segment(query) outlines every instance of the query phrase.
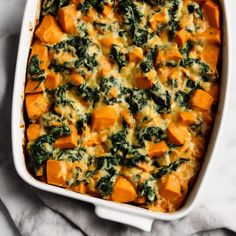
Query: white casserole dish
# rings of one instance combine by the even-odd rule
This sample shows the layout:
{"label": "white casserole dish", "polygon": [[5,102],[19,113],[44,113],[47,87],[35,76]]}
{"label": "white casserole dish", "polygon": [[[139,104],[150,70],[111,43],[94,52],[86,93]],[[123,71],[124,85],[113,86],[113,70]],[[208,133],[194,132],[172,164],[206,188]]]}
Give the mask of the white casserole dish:
{"label": "white casserole dish", "polygon": [[223,126],[226,110],[226,106],[228,102],[230,78],[229,74],[230,68],[230,52],[229,31],[227,19],[227,12],[226,0],[221,0],[223,29],[222,61],[221,82],[221,92],[218,110],[211,138],[204,161],[197,180],[184,205],[177,211],[173,213],[161,213],[153,212],[137,207],[129,205],[117,203],[89,196],[84,195],[70,191],[54,186],[46,184],[35,179],[28,171],[26,167],[24,151],[25,128],[24,123],[24,95],[26,71],[29,52],[34,31],[39,16],[40,4],[41,0],[27,0],[22,26],[16,67],[14,88],[12,110],[12,135],[13,155],[15,167],[18,173],[25,182],[39,189],[76,199],[91,203],[95,205],[95,212],[99,217],[134,226],[146,231],[150,231],[152,224],[155,219],[170,221],[171,220],[175,220],[187,215],[193,208],[199,198],[201,191],[209,173],[216,151],[216,149]]}

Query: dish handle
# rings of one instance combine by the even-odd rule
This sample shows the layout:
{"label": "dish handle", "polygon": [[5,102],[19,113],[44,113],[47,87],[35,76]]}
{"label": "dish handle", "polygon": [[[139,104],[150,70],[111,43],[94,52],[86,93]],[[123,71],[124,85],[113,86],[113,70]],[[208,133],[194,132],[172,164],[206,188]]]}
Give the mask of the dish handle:
{"label": "dish handle", "polygon": [[127,212],[123,212],[119,210],[114,210],[110,208],[102,206],[95,206],[95,212],[97,216],[104,219],[113,221],[125,224],[130,225],[145,231],[150,232],[152,227],[153,219],[148,217],[141,216],[136,214],[134,214]]}

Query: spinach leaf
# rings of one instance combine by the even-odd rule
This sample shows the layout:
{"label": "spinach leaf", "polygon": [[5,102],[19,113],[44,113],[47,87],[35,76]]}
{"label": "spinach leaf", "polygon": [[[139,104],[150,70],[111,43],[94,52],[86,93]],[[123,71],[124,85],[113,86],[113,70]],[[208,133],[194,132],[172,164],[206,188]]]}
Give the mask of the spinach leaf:
{"label": "spinach leaf", "polygon": [[172,172],[172,171],[176,171],[180,165],[190,160],[184,158],[180,158],[180,159],[176,161],[171,163],[170,165],[162,167],[157,171],[159,172],[154,173],[153,176],[155,179],[159,179],[163,176]]}
{"label": "spinach leaf", "polygon": [[30,154],[29,165],[33,170],[37,170],[48,158],[52,156],[53,147],[52,145],[55,140],[52,136],[46,135],[42,136],[40,136],[34,143],[30,145],[29,150]]}
{"label": "spinach leaf", "polygon": [[80,117],[79,118],[76,124],[77,130],[79,134],[83,134],[82,133],[85,127],[85,125],[87,125],[91,124],[91,114],[87,113],[89,114],[84,114],[84,116]]}
{"label": "spinach leaf", "polygon": [[168,85],[172,87],[173,88],[177,88],[178,86],[178,80],[174,79],[169,79],[168,81]]}
{"label": "spinach leaf", "polygon": [[117,9],[118,13],[124,15],[125,23],[128,27],[129,25],[129,33],[134,44],[138,46],[144,46],[148,39],[148,31],[146,28],[142,28],[139,24],[143,15],[136,4],[131,0],[118,0]]}
{"label": "spinach leaf", "polygon": [[127,103],[129,104],[129,108],[133,114],[137,114],[139,112],[147,105],[147,101],[148,99],[146,91],[139,89],[125,89],[124,92],[126,97],[125,98]]}
{"label": "spinach leaf", "polygon": [[40,61],[37,55],[33,55],[30,60],[28,64],[28,69],[27,67],[28,72],[32,77],[31,79],[33,80],[42,81],[46,78],[43,76],[44,72],[44,70],[41,70],[40,67],[41,62]]}
{"label": "spinach leaf", "polygon": [[135,26],[134,28],[133,26],[131,32],[133,43],[138,46],[144,46],[146,43],[148,39],[148,30],[146,28],[142,28]]}
{"label": "spinach leaf", "polygon": [[175,95],[175,100],[180,106],[184,107],[188,107],[188,103],[189,103],[190,96],[189,94],[182,91],[178,91]]}
{"label": "spinach leaf", "polygon": [[125,54],[124,55],[121,51],[120,53],[120,48],[116,45],[112,45],[111,51],[110,53],[111,57],[117,64],[119,68],[119,70],[127,64],[127,62]]}
{"label": "spinach leaf", "polygon": [[77,147],[73,149],[59,149],[54,151],[54,155],[57,160],[66,160],[72,162],[79,161],[83,159],[86,155],[86,150],[80,147]]}
{"label": "spinach leaf", "polygon": [[151,203],[157,200],[157,192],[156,185],[154,181],[155,180],[151,178],[147,180],[146,180],[143,185],[141,191],[141,197],[144,196],[146,197],[148,203]]}
{"label": "spinach leaf", "polygon": [[197,86],[196,82],[192,81],[194,80],[188,79],[186,83],[186,85],[188,88],[195,89]]}
{"label": "spinach leaf", "polygon": [[146,159],[145,155],[143,155],[140,153],[138,149],[130,148],[130,149],[127,154],[126,157],[121,157],[120,161],[120,165],[121,165],[125,166],[129,168],[138,166],[138,163],[142,162],[140,161],[145,161]]}
{"label": "spinach leaf", "polygon": [[152,126],[151,127],[147,127],[143,128],[137,132],[137,139],[139,143],[142,147],[145,145],[145,140],[147,141],[151,141],[155,143],[156,143],[166,138],[166,136],[164,132],[161,128]]}
{"label": "spinach leaf", "polygon": [[166,0],[142,0],[142,1],[147,3],[152,6],[164,6],[166,2]]}
{"label": "spinach leaf", "polygon": [[102,196],[106,196],[112,193],[112,188],[113,184],[112,177],[108,175],[106,176],[101,178],[97,183],[96,187],[99,191]]}
{"label": "spinach leaf", "polygon": [[119,162],[119,158],[117,158],[113,156],[106,156],[104,157],[96,158],[95,160],[96,170],[100,170],[102,169],[108,171],[110,169],[116,167],[114,166],[118,166]]}
{"label": "spinach leaf", "polygon": [[171,41],[174,37],[177,30],[178,32],[179,28],[180,30],[179,21],[176,20],[176,16],[179,8],[180,0],[172,0],[174,1],[170,1],[172,2],[172,6],[168,11],[169,17],[170,19],[167,25],[168,31],[169,29],[168,34],[169,38]]}
{"label": "spinach leaf", "polygon": [[79,97],[80,96],[86,101],[92,102],[94,104],[99,101],[99,91],[98,89],[94,87],[94,88],[89,87],[88,85],[84,83],[85,84],[80,85],[77,89],[76,93]]}
{"label": "spinach leaf", "polygon": [[110,138],[112,145],[111,152],[114,156],[114,154],[118,156],[124,156],[128,153],[129,149],[129,144],[127,140],[127,131],[128,130],[124,129],[112,135]]}
{"label": "spinach leaf", "polygon": [[61,72],[61,73],[65,72],[69,72],[70,68],[68,67],[69,63],[67,62],[62,63],[64,64],[59,64],[57,60],[54,60],[50,63],[49,68],[49,69],[54,71],[57,72]]}
{"label": "spinach leaf", "polygon": [[195,63],[199,65],[200,65],[200,74],[203,76],[207,76],[207,72],[208,73],[210,69],[208,65],[204,62],[198,59],[192,58],[183,58],[180,62],[180,66],[185,67],[185,68],[188,67],[192,66]]}
{"label": "spinach leaf", "polygon": [[83,13],[87,13],[90,7],[92,7],[99,13],[101,13],[103,11],[105,3],[106,3],[106,0],[84,0],[82,4],[79,7],[79,8]]}
{"label": "spinach leaf", "polygon": [[159,86],[160,85],[156,84],[149,90],[150,94],[151,98],[152,98],[156,105],[156,109],[158,113],[167,113],[171,111],[171,97],[168,91],[167,90],[163,91],[163,89],[159,88]]}
{"label": "spinach leaf", "polygon": [[70,133],[70,127],[66,125],[62,125],[64,126],[57,127],[53,127],[50,132],[51,136],[55,139],[59,138],[60,137],[65,135],[69,135]]}
{"label": "spinach leaf", "polygon": [[78,68],[84,65],[89,70],[93,70],[98,64],[96,60],[96,54],[94,53],[93,55],[89,55],[87,51],[92,44],[90,40],[86,37],[83,37],[77,36],[72,39],[68,41],[68,44],[75,48],[76,52],[76,56],[77,55],[79,59],[75,62],[75,67]]}
{"label": "spinach leaf", "polygon": [[184,48],[180,49],[180,52],[183,56],[188,57],[189,55],[189,54],[193,48],[193,42],[190,40],[188,40]]}
{"label": "spinach leaf", "polygon": [[70,0],[44,0],[42,8],[42,15],[44,16],[48,14],[57,15],[58,10],[62,7],[69,5]]}
{"label": "spinach leaf", "polygon": [[196,13],[200,19],[203,19],[203,15],[201,10],[199,6],[196,4],[189,4],[188,6],[188,10],[190,14]]}
{"label": "spinach leaf", "polygon": [[66,98],[66,91],[71,89],[72,87],[72,85],[68,83],[67,84],[60,86],[55,90],[54,95],[54,105],[59,105],[66,106],[68,105],[73,107],[73,101],[70,100]]}
{"label": "spinach leaf", "polygon": [[141,70],[145,73],[149,72],[152,68],[153,66],[153,62],[157,53],[157,46],[153,47],[155,48],[152,48],[147,52],[145,60],[140,64],[140,66]]}
{"label": "spinach leaf", "polygon": [[110,91],[112,88],[116,88],[118,92],[119,90],[120,92],[120,87],[116,79],[112,76],[113,77],[105,78],[101,78],[100,81],[100,89],[104,94],[104,100],[106,104],[110,105],[121,102],[121,93],[120,93],[115,97],[111,97],[110,95]]}

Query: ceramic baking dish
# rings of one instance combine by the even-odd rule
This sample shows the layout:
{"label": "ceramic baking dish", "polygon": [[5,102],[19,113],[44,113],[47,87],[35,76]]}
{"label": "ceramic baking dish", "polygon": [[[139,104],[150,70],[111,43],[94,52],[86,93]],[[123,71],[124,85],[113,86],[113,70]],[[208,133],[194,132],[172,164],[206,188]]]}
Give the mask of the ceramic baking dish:
{"label": "ceramic baking dish", "polygon": [[35,179],[28,171],[26,167],[24,151],[25,126],[24,125],[24,96],[25,82],[27,63],[30,48],[34,31],[39,15],[41,0],[27,0],[25,10],[20,39],[15,76],[12,110],[12,139],[14,163],[17,171],[21,178],[29,184],[39,189],[65,196],[90,203],[95,206],[95,212],[99,217],[118,222],[134,226],[146,231],[150,231],[152,224],[155,219],[170,221],[175,220],[187,215],[193,208],[199,198],[203,186],[207,179],[215,154],[224,121],[229,94],[229,89],[230,78],[229,74],[230,66],[230,47],[227,15],[227,9],[226,0],[221,0],[223,29],[222,64],[221,77],[221,92],[217,115],[205,158],[197,180],[184,205],[177,211],[173,213],[163,213],[153,212],[134,206],[112,202],[97,198],[80,194],[54,186],[46,184]]}

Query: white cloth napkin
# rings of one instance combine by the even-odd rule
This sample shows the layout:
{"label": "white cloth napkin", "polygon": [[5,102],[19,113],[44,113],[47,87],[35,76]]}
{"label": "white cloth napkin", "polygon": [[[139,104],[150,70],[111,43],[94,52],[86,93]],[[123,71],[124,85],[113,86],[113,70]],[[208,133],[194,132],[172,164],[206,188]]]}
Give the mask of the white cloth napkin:
{"label": "white cloth napkin", "polygon": [[[18,176],[13,165],[11,147],[11,130],[10,126],[11,116],[11,104],[17,46],[18,46],[18,35],[12,35],[0,38],[0,201],[4,204],[20,233],[25,236],[55,236],[66,235],[113,236],[149,235],[172,236],[197,234],[206,235],[227,235],[221,231],[214,230],[223,228],[228,229],[232,232],[236,232],[236,135],[235,137],[236,129],[234,118],[236,115],[236,95],[232,94],[231,98],[232,102],[229,107],[228,116],[224,132],[224,137],[221,141],[212,172],[197,207],[186,217],[180,220],[171,222],[155,221],[151,233],[146,233],[132,227],[100,219],[95,215],[93,206],[89,204],[48,193],[34,189],[22,181]],[[235,92],[236,86],[236,82],[233,82],[231,87]]]}

